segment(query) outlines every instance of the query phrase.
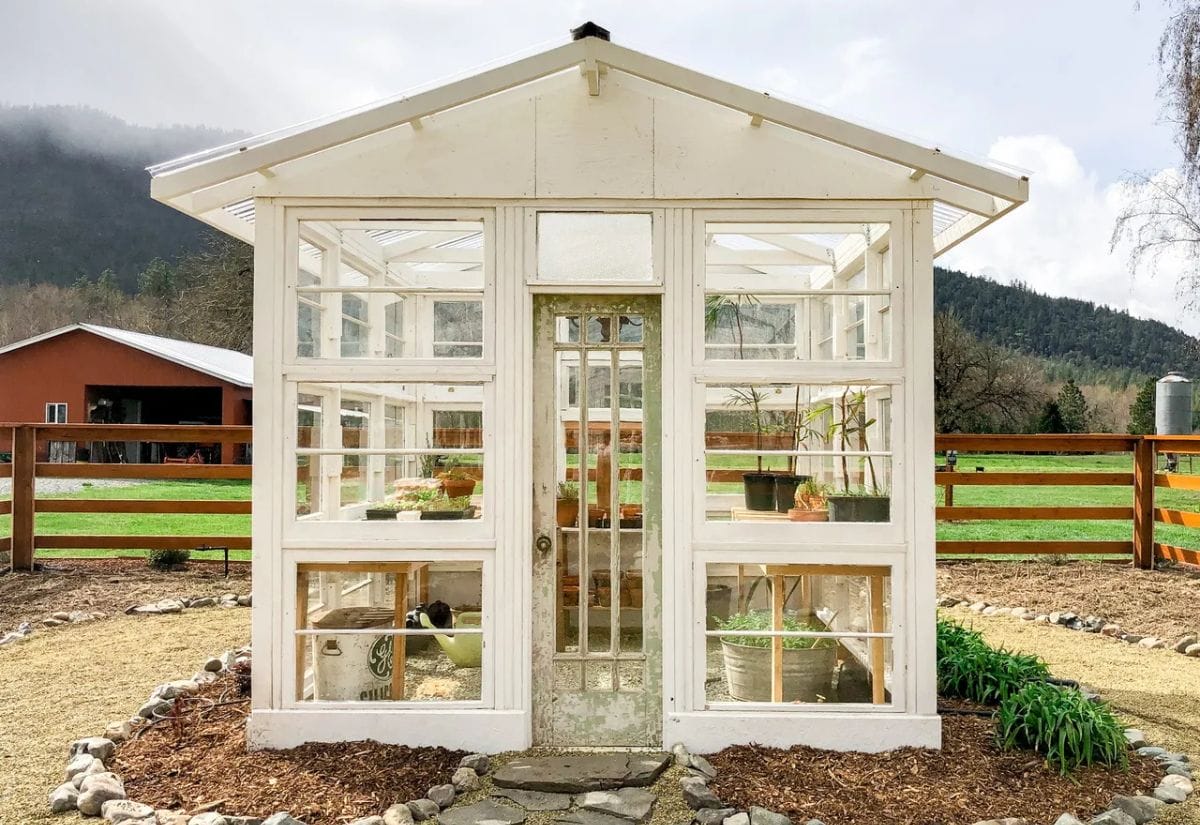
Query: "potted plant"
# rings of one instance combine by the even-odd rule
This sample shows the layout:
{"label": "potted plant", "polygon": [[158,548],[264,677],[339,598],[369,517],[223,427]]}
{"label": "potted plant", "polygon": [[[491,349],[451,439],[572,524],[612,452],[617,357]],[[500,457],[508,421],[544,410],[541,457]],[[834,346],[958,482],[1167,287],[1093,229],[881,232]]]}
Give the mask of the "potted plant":
{"label": "potted plant", "polygon": [[471,505],[469,497],[463,496],[454,498],[446,497],[439,497],[425,504],[421,511],[420,520],[458,520],[474,518],[475,507]]}
{"label": "potted plant", "polygon": [[373,503],[368,506],[365,512],[365,516],[366,520],[395,520],[400,509],[399,501],[387,500],[386,501]]}
{"label": "potted plant", "polygon": [[[730,320],[739,360],[745,360],[745,332],[743,324],[743,304],[753,305],[759,302],[751,295],[738,294],[734,295],[710,295],[705,297],[705,319],[706,337],[724,321]],[[770,511],[775,509],[775,474],[763,470],[762,454],[756,455],[757,471],[742,473],[746,509],[757,511]],[[734,389],[730,404],[748,406],[752,409],[755,437],[755,449],[761,451],[766,427],[762,407],[763,396],[756,388]]]}
{"label": "potted plant", "polygon": [[397,498],[398,511],[395,518],[404,521],[420,520],[422,511],[431,503],[441,497],[440,487],[421,487],[419,488],[410,488]]}
{"label": "potted plant", "polygon": [[[829,638],[783,637],[783,702],[816,702],[826,700],[831,692],[833,673],[836,661],[836,643]],[[741,701],[770,702],[772,698],[772,636],[721,636],[721,647],[728,690],[733,699]],[[718,629],[732,631],[771,631],[772,617],[765,610],[731,614],[727,619],[717,619]],[[824,631],[825,627],[792,615],[784,615],[783,629],[789,631]]]}
{"label": "potted plant", "polygon": [[828,521],[827,486],[808,478],[802,484],[797,490],[794,497],[793,506],[788,511],[788,516],[791,521],[805,522]]}
{"label": "potted plant", "polygon": [[[872,457],[864,455],[867,479],[865,484],[856,486],[851,483],[848,458],[843,454],[840,458],[843,490],[828,495],[829,519],[835,522],[885,522],[890,520],[890,495],[879,483]],[[837,406],[838,420],[831,425],[831,433],[837,436],[842,450],[854,449],[863,453],[869,453],[868,430],[877,420],[867,417],[865,391],[851,391],[848,387],[842,394]]]}
{"label": "potted plant", "polygon": [[810,438],[822,442],[826,440],[826,433],[820,425],[823,417],[833,408],[829,402],[802,409],[801,385],[797,384],[795,387],[794,404],[784,430],[790,438],[791,450],[787,460],[788,467],[786,473],[776,475],[776,510],[781,513],[787,513],[794,508],[798,489],[804,484],[811,480],[811,476],[797,474],[800,449],[807,450]]}
{"label": "potted plant", "polygon": [[556,510],[556,522],[559,527],[573,527],[577,525],[579,513],[579,485],[575,482],[560,482],[557,489]]}
{"label": "potted plant", "polygon": [[448,498],[453,499],[472,495],[476,484],[476,479],[467,469],[463,467],[457,457],[450,456],[443,465],[444,469],[438,476],[443,490]]}
{"label": "potted plant", "polygon": [[757,470],[743,473],[744,498],[746,509],[754,511],[770,511],[776,509],[776,474],[764,471],[762,451],[764,447],[763,443],[767,428],[763,410],[764,395],[756,387],[732,389],[731,405],[744,406],[751,408],[755,442]]}
{"label": "potted plant", "polygon": [[622,503],[619,508],[620,518],[620,527],[624,529],[639,529],[643,527],[643,506],[639,503]]}

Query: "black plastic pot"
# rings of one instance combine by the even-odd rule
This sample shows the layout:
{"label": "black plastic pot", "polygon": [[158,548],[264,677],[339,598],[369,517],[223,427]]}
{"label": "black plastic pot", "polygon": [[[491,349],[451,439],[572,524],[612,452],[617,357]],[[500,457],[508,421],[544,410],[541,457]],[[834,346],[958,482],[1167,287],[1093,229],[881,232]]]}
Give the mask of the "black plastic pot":
{"label": "black plastic pot", "polygon": [[775,511],[782,513],[786,513],[795,506],[795,497],[797,489],[804,483],[810,480],[812,476],[785,474],[777,474],[775,480]]}
{"label": "black plastic pot", "polygon": [[775,511],[775,497],[776,475],[772,473],[747,472],[743,474],[745,501],[746,509],[753,511]]}
{"label": "black plastic pot", "polygon": [[872,495],[828,495],[829,521],[834,522],[886,522],[890,520],[890,496]]}
{"label": "black plastic pot", "polygon": [[366,520],[396,520],[397,515],[397,511],[393,509],[377,508],[368,508],[365,512]]}

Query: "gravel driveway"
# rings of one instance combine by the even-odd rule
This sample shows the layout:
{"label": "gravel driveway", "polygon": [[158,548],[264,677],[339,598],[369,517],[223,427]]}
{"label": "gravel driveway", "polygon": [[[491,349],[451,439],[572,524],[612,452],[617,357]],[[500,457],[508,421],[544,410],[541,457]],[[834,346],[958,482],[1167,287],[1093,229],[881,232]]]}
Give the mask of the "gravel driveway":
{"label": "gravel driveway", "polygon": [[[78,492],[87,488],[115,488],[136,486],[147,482],[137,480],[119,479],[72,479],[56,478],[36,478],[36,495],[58,495]],[[0,478],[0,496],[7,496],[11,494],[11,478]]]}

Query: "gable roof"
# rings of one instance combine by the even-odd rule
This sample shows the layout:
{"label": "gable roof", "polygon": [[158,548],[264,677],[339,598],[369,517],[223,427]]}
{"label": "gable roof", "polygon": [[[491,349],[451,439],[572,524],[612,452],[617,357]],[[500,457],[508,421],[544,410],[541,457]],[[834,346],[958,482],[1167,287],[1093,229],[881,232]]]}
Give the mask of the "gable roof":
{"label": "gable roof", "polygon": [[768,122],[901,168],[913,182],[928,177],[944,184],[935,206],[935,252],[943,252],[1028,199],[1028,176],[986,161],[972,161],[933,146],[889,134],[694,71],[593,36],[586,37],[432,88],[398,97],[371,106],[241,141],[150,167],[152,197],[253,243],[253,196],[256,186],[270,179],[273,168],[406,124],[418,129],[423,119],[577,67],[588,77],[591,94],[598,94],[601,75],[610,68],[689,96],[746,114],[753,125]]}
{"label": "gable roof", "polygon": [[10,344],[0,349],[0,355],[75,331],[85,331],[238,386],[249,388],[253,387],[253,360],[251,356],[232,350],[109,327],[83,323],[77,323]]}

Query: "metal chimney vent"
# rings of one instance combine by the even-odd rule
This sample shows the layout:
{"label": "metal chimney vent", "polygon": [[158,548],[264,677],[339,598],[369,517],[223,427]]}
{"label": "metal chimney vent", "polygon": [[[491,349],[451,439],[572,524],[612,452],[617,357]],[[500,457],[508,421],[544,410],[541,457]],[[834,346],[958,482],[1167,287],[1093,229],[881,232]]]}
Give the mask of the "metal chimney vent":
{"label": "metal chimney vent", "polygon": [[576,41],[584,39],[588,37],[594,37],[606,41],[610,41],[610,31],[591,21],[588,21],[580,26],[571,30],[572,39]]}

